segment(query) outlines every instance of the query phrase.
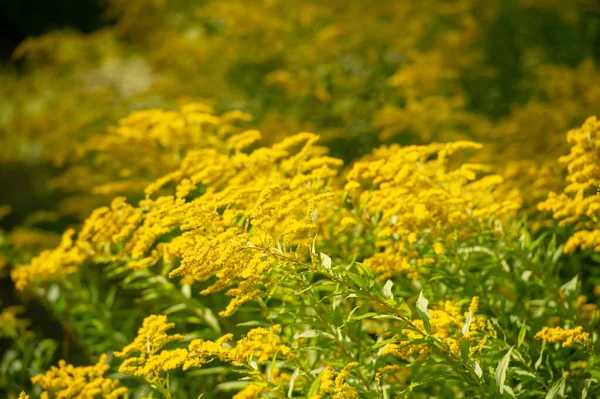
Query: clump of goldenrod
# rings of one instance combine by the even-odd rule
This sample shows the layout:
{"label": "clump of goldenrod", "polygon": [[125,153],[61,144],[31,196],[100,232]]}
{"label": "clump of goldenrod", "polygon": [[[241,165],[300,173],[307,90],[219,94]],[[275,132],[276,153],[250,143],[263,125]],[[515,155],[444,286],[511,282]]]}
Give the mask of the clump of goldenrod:
{"label": "clump of goldenrod", "polygon": [[560,225],[573,225],[576,231],[565,244],[565,253],[572,253],[578,248],[600,250],[600,230],[598,226],[600,203],[600,197],[598,193],[600,186],[600,123],[595,117],[591,117],[579,128],[569,131],[567,139],[571,147],[570,153],[558,160],[567,170],[567,184],[562,193],[551,192],[546,200],[538,205],[539,210],[552,212],[554,218],[560,220]]}
{"label": "clump of goldenrod", "polygon": [[289,347],[279,342],[279,338],[276,334],[280,329],[280,325],[275,325],[269,330],[261,328],[257,328],[250,330],[246,336],[238,341],[234,347],[224,347],[224,344],[233,338],[231,334],[224,335],[215,342],[202,340],[202,339],[192,341],[189,346],[189,355],[184,365],[184,369],[191,367],[198,367],[217,358],[223,361],[233,363],[243,363],[247,364],[253,361],[262,364],[272,360],[275,355],[282,358],[290,356],[291,352]]}
{"label": "clump of goldenrod", "polygon": [[179,334],[170,335],[166,332],[176,326],[175,323],[167,323],[167,317],[163,315],[152,315],[144,319],[142,327],[138,330],[138,334],[134,341],[125,347],[120,351],[115,352],[115,356],[125,359],[120,366],[119,371],[126,374],[130,374],[143,377],[151,381],[157,379],[160,372],[176,368],[185,360],[187,353],[186,349],[163,350],[163,347],[170,342],[181,340],[183,336]]}
{"label": "clump of goldenrod", "polygon": [[167,322],[167,317],[163,315],[153,315],[145,318],[134,341],[119,351],[115,352],[115,356],[124,359],[120,366],[119,371],[123,373],[142,377],[149,381],[155,381],[161,379],[161,372],[172,370],[182,366],[184,370],[193,367],[199,367],[216,359],[233,364],[249,364],[253,362],[260,364],[268,363],[276,356],[283,358],[291,356],[291,348],[281,343],[277,333],[280,329],[280,325],[275,325],[271,329],[257,328],[251,330],[233,346],[228,344],[233,338],[233,334],[226,334],[215,341],[199,339],[192,340],[186,348],[170,349],[163,348],[169,343],[182,340],[183,336],[179,334],[169,334],[168,330],[174,328],[176,324]]}
{"label": "clump of goldenrod", "polygon": [[[431,335],[440,341],[453,354],[459,354],[462,342],[467,343],[471,356],[483,349],[488,339],[486,332],[486,317],[476,316],[479,298],[475,296],[471,302],[468,313],[462,313],[460,308],[450,301],[446,301],[428,310]],[[422,343],[414,344],[410,341],[421,339],[428,335],[423,320],[417,319],[412,321],[413,329],[403,329],[403,336],[397,336],[399,342],[390,344],[384,347],[381,352],[382,356],[389,354],[405,359],[422,359],[431,354],[433,347]]]}
{"label": "clump of goldenrod", "polygon": [[23,290],[26,285],[32,283],[38,279],[48,279],[66,276],[77,271],[79,266],[87,259],[87,255],[84,250],[77,246],[72,238],[75,234],[75,230],[69,228],[63,235],[59,246],[52,250],[46,250],[32,260],[30,264],[17,266],[11,273],[11,277],[15,283],[17,289]]}
{"label": "clump of goldenrod", "polygon": [[577,344],[587,346],[590,344],[590,334],[584,331],[581,325],[571,329],[564,329],[560,327],[545,327],[534,336],[538,339],[553,343],[561,343],[561,347],[570,347]]}
{"label": "clump of goldenrod", "polygon": [[[136,205],[129,204],[124,197],[116,197],[110,205],[98,208],[85,220],[78,235],[73,229],[66,232],[59,247],[42,253],[28,264],[19,266],[11,273],[17,287],[21,290],[35,281],[57,279],[74,272],[86,262],[96,259],[127,263],[132,269],[144,269],[161,262],[172,265],[176,259],[180,261],[169,273],[170,277],[180,276],[197,281],[217,276],[217,281],[201,292],[207,294],[227,288],[232,300],[220,315],[230,316],[244,303],[253,299],[269,285],[261,278],[275,266],[271,250],[281,245],[292,246],[311,241],[318,227],[315,215],[334,196],[329,190],[330,182],[337,174],[342,161],[322,154],[316,146],[319,136],[309,133],[299,133],[271,146],[247,150],[261,136],[255,130],[236,133],[224,122],[237,116],[222,115],[221,119],[196,110],[197,106],[187,105],[179,113],[151,111],[150,117],[144,113],[129,116],[118,128],[117,138],[151,135],[152,140],[165,141],[170,146],[171,135],[196,136],[207,148],[191,148],[183,155],[177,167],[145,188],[146,197]],[[204,130],[200,127],[208,120],[219,128]],[[193,193],[198,187],[203,187],[202,193]],[[174,186],[168,191],[164,186],[168,183]],[[191,118],[193,123],[189,125],[186,118]],[[171,127],[179,133],[170,132]]]}
{"label": "clump of goldenrod", "polygon": [[97,398],[116,399],[124,396],[127,392],[127,388],[123,387],[119,387],[119,381],[104,377],[104,375],[110,367],[106,364],[107,356],[102,354],[96,365],[90,366],[75,367],[62,360],[59,362],[58,367],[54,366],[49,370],[32,378],[33,384],[39,384],[42,388],[42,398],[72,399],[81,398]]}
{"label": "clump of goldenrod", "polygon": [[[403,274],[415,279],[418,275],[420,266],[434,263],[434,258],[420,256],[415,250],[415,244],[420,235],[431,242],[434,237],[447,236],[447,231],[462,234],[472,234],[472,228],[488,218],[499,218],[513,214],[520,206],[521,199],[517,191],[501,197],[493,192],[503,182],[499,175],[486,174],[486,166],[479,164],[464,164],[456,169],[452,167],[449,158],[456,152],[481,148],[480,144],[465,141],[452,143],[402,147],[395,145],[379,148],[363,160],[354,163],[348,175],[345,189],[357,205],[362,203],[364,223],[371,223],[373,216],[377,214],[376,246],[382,248],[364,262],[384,279],[397,274]],[[445,249],[444,242],[435,241],[431,243],[434,255],[441,256]]]}
{"label": "clump of goldenrod", "polygon": [[333,397],[337,399],[358,399],[358,392],[354,389],[347,383],[345,381],[352,369],[360,366],[357,362],[352,362],[345,365],[344,367],[336,377],[334,383],[334,392]]}

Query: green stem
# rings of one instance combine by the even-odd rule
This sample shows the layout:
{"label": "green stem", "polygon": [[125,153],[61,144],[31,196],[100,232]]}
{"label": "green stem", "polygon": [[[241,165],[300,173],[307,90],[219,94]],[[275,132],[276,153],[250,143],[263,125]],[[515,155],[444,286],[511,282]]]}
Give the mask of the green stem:
{"label": "green stem", "polygon": [[[404,311],[394,308],[371,293],[360,290],[356,290],[354,286],[343,280],[335,276],[317,269],[312,265],[294,258],[289,257],[283,254],[275,253],[268,248],[254,246],[247,249],[259,250],[263,251],[274,257],[291,263],[300,265],[315,273],[323,276],[354,291],[357,294],[383,307],[393,314],[408,326],[423,337],[427,337],[428,335],[416,327],[413,322],[404,315]],[[478,377],[474,373],[458,356],[453,353],[448,351],[441,347],[436,347],[436,352],[442,356],[455,371],[465,379],[467,383],[474,382],[475,387],[481,392],[483,398],[489,398]]]}

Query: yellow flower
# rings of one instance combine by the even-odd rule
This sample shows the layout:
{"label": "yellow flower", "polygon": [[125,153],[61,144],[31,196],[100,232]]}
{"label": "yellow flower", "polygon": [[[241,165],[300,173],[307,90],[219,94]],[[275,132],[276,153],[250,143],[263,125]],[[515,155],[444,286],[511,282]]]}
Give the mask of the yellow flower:
{"label": "yellow flower", "polygon": [[347,383],[345,381],[351,370],[359,366],[358,362],[351,362],[346,364],[339,374],[335,378],[334,394],[334,398],[339,399],[351,399],[358,398],[357,392]]}
{"label": "yellow flower", "polygon": [[115,356],[124,359],[119,369],[120,372],[143,377],[151,381],[159,378],[160,371],[166,371],[176,368],[185,361],[187,354],[186,349],[163,350],[163,347],[170,342],[182,340],[183,336],[179,334],[170,335],[166,332],[174,327],[175,323],[167,323],[167,317],[163,315],[152,315],[145,318],[142,325],[134,341],[125,347],[120,351],[114,352]]}
{"label": "yellow flower", "polygon": [[408,234],[407,240],[410,244],[414,244],[417,240],[417,234],[413,232],[412,232]]}
{"label": "yellow flower", "polygon": [[255,399],[259,398],[259,395],[263,389],[263,388],[253,384],[248,384],[243,390],[235,394],[232,398],[233,399]]}
{"label": "yellow flower", "polygon": [[[246,118],[245,114],[234,112],[218,117],[207,112],[204,107],[189,104],[176,111],[151,110],[136,112],[124,119],[111,131],[107,142],[90,144],[95,150],[98,146],[109,152],[127,144],[171,149],[179,154],[164,175],[145,187],[146,198],[135,204],[128,203],[125,197],[116,197],[110,205],[96,209],[85,221],[78,235],[69,229],[58,248],[42,253],[27,265],[22,265],[13,270],[12,277],[19,290],[36,281],[60,278],[77,271],[85,262],[124,262],[134,269],[149,268],[161,263],[170,268],[169,277],[183,277],[187,282],[203,280],[215,275],[216,281],[202,291],[203,296],[226,288],[231,301],[219,315],[229,316],[245,303],[262,294],[271,285],[267,275],[278,265],[274,254],[284,247],[291,248],[311,242],[323,223],[321,215],[337,200],[329,188],[343,161],[325,155],[316,145],[319,137],[311,133],[300,133],[267,147],[254,146],[261,134],[255,130],[238,131],[229,124]],[[146,159],[150,166],[160,163],[160,159]],[[345,221],[345,226],[354,223],[351,217]],[[153,197],[158,192],[169,195]]]}
{"label": "yellow flower", "polygon": [[558,327],[551,328],[549,327],[545,327],[535,335],[536,339],[544,340],[553,343],[562,343],[562,347],[570,347],[576,344],[586,346],[590,344],[590,338],[589,333],[585,332],[584,331],[582,326],[578,326],[572,329],[565,329]]}
{"label": "yellow flower", "polygon": [[478,296],[474,296],[470,304],[469,309],[472,313],[473,314],[474,314],[478,311],[479,305],[479,298]]}
{"label": "yellow flower", "polygon": [[232,338],[232,334],[226,334],[216,341],[208,341],[201,339],[194,340],[189,344],[188,351],[188,355],[183,367],[185,369],[192,367],[199,367],[218,358],[222,361],[232,363],[243,363],[248,364],[254,361],[259,364],[265,363],[271,360],[277,355],[278,358],[285,358],[291,356],[291,349],[287,346],[279,342],[280,340],[276,333],[280,330],[280,325],[275,325],[269,330],[262,328],[257,328],[250,330],[246,336],[238,341],[234,347],[225,347],[224,345]]}
{"label": "yellow flower", "polygon": [[572,145],[570,154],[562,157],[558,160],[567,170],[567,184],[562,193],[558,194],[551,192],[546,200],[537,205],[539,210],[552,212],[554,218],[560,220],[560,225],[575,225],[576,231],[569,239],[565,245],[565,253],[572,253],[578,248],[600,250],[600,229],[598,225],[600,206],[600,197],[597,192],[600,184],[600,123],[595,117],[589,117],[580,128],[569,131],[567,137],[568,142]]}
{"label": "yellow flower", "polygon": [[61,360],[57,367],[54,366],[44,374],[39,374],[32,378],[32,382],[41,386],[43,390],[41,397],[63,399],[72,399],[95,398],[116,399],[124,396],[127,392],[127,388],[123,387],[119,387],[119,381],[103,377],[107,370],[108,372],[109,367],[106,363],[107,355],[102,355],[95,366],[74,367]]}
{"label": "yellow flower", "polygon": [[[431,335],[443,342],[451,352],[458,353],[463,342],[470,344],[470,353],[472,354],[484,348],[488,338],[486,334],[486,318],[475,316],[479,298],[474,296],[469,307],[471,314],[471,321],[467,332],[463,331],[468,313],[462,313],[460,308],[451,301],[446,301],[433,306],[429,310],[430,317]],[[425,327],[421,319],[415,319],[411,323],[423,333],[417,332],[411,329],[404,329],[401,335],[397,335],[398,342],[389,344],[382,349],[381,355],[390,355],[397,356],[403,359],[410,360],[414,358],[423,359],[431,353],[431,348],[425,344],[413,344],[411,341],[423,338],[426,333]]]}
{"label": "yellow flower", "polygon": [[[463,236],[473,236],[484,220],[498,220],[514,213],[520,206],[521,200],[517,193],[501,196],[496,194],[496,188],[504,183],[499,175],[484,175],[485,166],[477,164],[464,164],[458,167],[451,167],[450,157],[460,151],[482,148],[480,144],[462,141],[452,143],[402,147],[397,145],[386,146],[375,149],[371,155],[354,163],[346,178],[350,182],[354,182],[356,188],[348,194],[358,207],[364,209],[365,219],[377,220],[376,243],[383,250],[367,258],[364,263],[378,273],[388,278],[396,274],[414,274],[422,266],[430,262],[420,258],[411,246],[403,246],[402,237],[410,244],[415,244],[418,238],[424,242],[429,237],[444,237],[450,234],[459,234]],[[441,255],[444,249],[443,243],[437,242],[432,245],[436,254]]]}
{"label": "yellow flower", "polygon": [[325,393],[330,393],[333,387],[334,383],[334,371],[332,367],[328,366],[323,373],[319,388],[320,392]]}
{"label": "yellow flower", "polygon": [[72,229],[68,229],[63,235],[59,247],[53,250],[46,250],[32,260],[30,264],[26,265],[18,265],[15,269],[11,271],[11,277],[14,282],[17,289],[22,290],[29,284],[34,282],[39,278],[46,279],[66,276],[77,271],[79,267],[89,256],[85,251],[74,242],[73,237],[76,232]]}

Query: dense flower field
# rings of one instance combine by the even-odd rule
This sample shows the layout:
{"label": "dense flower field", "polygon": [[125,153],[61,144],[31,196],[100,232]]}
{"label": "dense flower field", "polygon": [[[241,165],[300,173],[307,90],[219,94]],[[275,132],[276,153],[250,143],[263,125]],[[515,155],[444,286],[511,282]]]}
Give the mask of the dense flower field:
{"label": "dense flower field", "polygon": [[14,53],[15,64],[0,69],[0,162],[4,171],[0,265],[0,397],[12,399],[177,398],[336,398],[591,398],[600,397],[599,331],[600,271],[600,120],[600,11],[596,2],[577,0],[377,0],[203,0],[109,0],[108,26],[88,35],[65,29],[26,40]]}

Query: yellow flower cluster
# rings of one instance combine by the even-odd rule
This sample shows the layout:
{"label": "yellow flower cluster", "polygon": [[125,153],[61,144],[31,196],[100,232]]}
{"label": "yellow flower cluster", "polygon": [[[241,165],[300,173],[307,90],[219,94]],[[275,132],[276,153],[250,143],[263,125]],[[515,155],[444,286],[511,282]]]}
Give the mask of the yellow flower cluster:
{"label": "yellow flower cluster", "polygon": [[[377,223],[377,246],[384,249],[364,261],[384,279],[396,274],[406,274],[414,278],[420,265],[433,263],[434,259],[422,258],[414,245],[418,239],[432,240],[452,234],[468,235],[476,231],[472,228],[489,218],[501,218],[518,210],[521,201],[517,191],[501,197],[493,192],[503,182],[499,175],[485,175],[485,165],[467,163],[453,169],[450,157],[458,151],[478,149],[482,146],[471,142],[455,142],[455,143],[400,147],[396,145],[377,149],[367,158],[354,164],[347,177],[346,191],[353,197],[356,209],[364,210],[361,214],[365,224]],[[444,242],[434,242],[433,253],[439,256],[444,252]]]}
{"label": "yellow flower cluster", "polygon": [[562,347],[571,347],[577,344],[587,346],[590,344],[590,334],[584,331],[582,326],[578,326],[571,329],[564,329],[560,327],[545,327],[535,335],[536,339],[544,340],[553,343],[562,343]]}
{"label": "yellow flower cluster", "polygon": [[[237,280],[242,282],[227,293],[234,298],[222,315],[230,315],[240,306],[260,293],[264,276],[274,265],[270,250],[281,247],[291,247],[310,240],[317,228],[317,216],[323,203],[332,198],[328,188],[342,162],[322,154],[322,150],[315,145],[319,137],[310,133],[299,133],[271,146],[246,151],[261,135],[256,131],[247,131],[232,135],[222,126],[211,134],[200,129],[201,124],[190,126],[168,113],[168,124],[184,125],[186,134],[200,137],[206,148],[189,151],[181,161],[178,168],[146,187],[146,197],[136,206],[128,204],[123,197],[116,197],[109,207],[98,208],[86,220],[77,238],[73,238],[73,231],[67,232],[57,250],[44,252],[29,264],[17,267],[11,276],[20,290],[38,278],[48,279],[74,272],[82,263],[91,258],[128,263],[131,268],[146,268],[160,261],[170,264],[178,258],[182,261],[169,275],[204,280],[214,275],[219,280],[202,293],[206,294],[232,286]],[[127,122],[121,136],[143,135],[162,124],[151,118],[153,123],[139,132]],[[167,184],[174,185],[175,194],[151,198],[158,191],[164,191]],[[221,120],[240,119],[239,113],[221,115]],[[168,127],[161,127],[156,139],[161,139]],[[193,114],[204,123],[207,116]],[[117,244],[125,249],[117,252]],[[171,240],[163,240],[168,234]],[[144,118],[131,116],[136,120]]]}
{"label": "yellow flower cluster", "polygon": [[57,367],[54,366],[44,374],[40,374],[32,378],[32,382],[41,386],[43,390],[41,395],[41,399],[49,399],[53,398],[62,399],[92,399],[96,398],[111,399],[116,399],[127,394],[127,388],[123,387],[119,387],[119,381],[104,377],[104,375],[109,368],[106,363],[107,355],[102,355],[95,366],[74,367],[61,360]]}
{"label": "yellow flower cluster", "polygon": [[590,117],[580,128],[569,131],[567,138],[572,147],[569,155],[564,156],[559,159],[560,163],[566,167],[568,174],[566,179],[568,183],[563,192],[559,194],[551,192],[546,201],[539,204],[538,208],[543,211],[552,212],[555,219],[559,219],[561,225],[574,225],[576,231],[566,244],[564,249],[566,253],[572,253],[578,248],[600,250],[600,197],[598,193],[600,189],[600,122],[594,117]]}
{"label": "yellow flower cluster", "polygon": [[[233,395],[232,399],[255,399],[259,398],[263,393],[262,397],[269,397],[267,392],[270,388],[252,383],[250,383],[243,389],[234,395]],[[282,373],[280,369],[275,368],[269,372],[269,381],[271,386],[281,386],[288,383],[291,379],[291,375],[287,373]],[[264,380],[260,381],[261,385],[265,385]]]}
{"label": "yellow flower cluster", "polygon": [[[475,73],[482,80],[503,76],[486,59],[490,30],[507,9],[518,10],[535,0],[520,0],[504,8],[502,0],[489,0],[485,8],[474,0],[378,1],[377,5],[336,1],[206,1],[183,12],[176,2],[128,2],[113,0],[109,2],[116,23],[101,31],[84,35],[66,30],[26,40],[14,55],[25,60],[38,73],[7,80],[3,91],[7,112],[2,124],[6,131],[25,133],[6,136],[0,155],[4,159],[27,156],[47,158],[59,163],[73,162],[66,175],[54,181],[54,186],[81,193],[93,188],[97,194],[128,193],[171,171],[186,144],[198,145],[197,136],[181,135],[182,121],[189,124],[188,111],[142,111],[105,135],[98,135],[98,127],[116,121],[126,109],[160,105],[170,107],[188,101],[182,95],[213,99],[219,107],[231,108],[233,104],[259,104],[261,129],[270,143],[292,131],[317,128],[329,138],[342,137],[360,121],[376,130],[384,140],[402,135],[413,141],[468,139],[493,143],[485,159],[503,166],[507,160],[516,161],[503,176],[512,176],[518,186],[544,196],[552,175],[534,181],[535,168],[541,166],[539,154],[553,154],[561,148],[556,142],[564,128],[582,118],[581,112],[597,112],[599,74],[592,58],[585,59],[576,67],[540,63],[548,60],[542,56],[527,64],[527,76],[534,75],[531,100],[497,121],[485,114],[468,110],[473,89],[463,83]],[[62,211],[86,215],[93,203],[79,199],[69,198]],[[230,79],[248,73],[243,64],[261,65],[261,73],[251,79]],[[206,26],[211,26],[219,20],[219,28],[207,33]],[[542,51],[538,47],[522,49],[524,53]],[[528,171],[521,175],[510,173],[516,168]],[[211,114],[210,107],[204,106],[200,113]],[[34,98],[36,106],[21,106]],[[147,134],[130,134],[130,127]],[[239,83],[252,81],[250,90]],[[210,121],[202,129],[213,129]]]}
{"label": "yellow flower cluster", "polygon": [[[485,220],[501,218],[519,208],[520,198],[515,191],[498,196],[494,190],[503,182],[500,176],[486,174],[485,165],[467,163],[454,168],[453,153],[481,148],[479,144],[463,141],[452,143],[402,147],[395,145],[382,147],[355,164],[348,172],[344,189],[337,187],[341,160],[324,155],[323,149],[316,145],[319,137],[310,133],[299,133],[269,147],[254,147],[261,134],[255,130],[237,131],[232,122],[248,118],[246,114],[233,111],[216,117],[202,104],[187,104],[179,112],[154,110],[135,113],[122,122],[112,133],[115,139],[105,150],[132,138],[158,143],[180,154],[179,165],[145,187],[146,198],[134,206],[123,197],[116,197],[110,205],[96,209],[85,221],[78,235],[67,230],[58,249],[43,252],[27,265],[20,265],[11,272],[18,290],[35,281],[59,278],[74,272],[86,261],[107,261],[126,264],[135,269],[147,268],[159,263],[167,267],[170,277],[183,277],[187,282],[217,279],[200,293],[208,294],[225,288],[232,299],[220,315],[228,316],[269,288],[273,280],[265,277],[281,262],[278,253],[296,247],[295,256],[305,256],[316,233],[330,243],[344,230],[360,232],[362,227],[375,225],[375,244],[378,249],[363,261],[383,279],[402,273],[416,280],[422,266],[430,265],[450,251],[453,240],[474,234]],[[340,198],[351,201],[354,209],[339,205]]]}
{"label": "yellow flower cluster", "polygon": [[[91,136],[85,142],[72,144],[70,156],[77,166],[71,167],[62,175],[50,181],[50,187],[75,193],[69,204],[71,206],[73,198],[87,198],[91,193],[93,198],[138,192],[145,189],[151,193],[169,181],[164,178],[147,187],[153,181],[176,170],[187,153],[207,148],[236,150],[240,143],[230,142],[234,134],[242,132],[239,125],[251,119],[250,115],[237,111],[230,112],[217,116],[211,106],[201,103],[193,102],[181,104],[178,111],[155,109],[137,111],[120,120],[116,126],[110,127],[105,134]],[[82,209],[71,207],[71,212],[89,212],[88,206],[89,201],[84,201]],[[246,139],[242,144],[253,144],[247,133],[240,135]],[[89,158],[93,160],[90,164],[81,161]]]}
{"label": "yellow flower cluster", "polygon": [[312,395],[309,399],[318,399],[329,398],[329,397],[337,399],[354,399],[358,398],[358,394],[356,390],[349,385],[345,380],[353,369],[360,365],[356,362],[350,362],[344,366],[342,370],[341,370],[336,377],[332,366],[327,366],[322,372],[317,392]]}
{"label": "yellow flower cluster", "polygon": [[200,339],[192,341],[188,347],[189,352],[187,360],[184,365],[184,369],[191,367],[200,367],[201,365],[209,362],[216,358],[229,363],[241,363],[248,364],[253,360],[260,364],[270,361],[275,356],[285,358],[291,356],[291,351],[289,347],[280,343],[277,334],[280,329],[280,325],[275,325],[269,330],[261,328],[256,328],[249,331],[247,335],[236,343],[235,347],[227,348],[222,346],[233,337],[231,334],[226,335],[214,342]]}
{"label": "yellow flower cluster", "polygon": [[19,265],[11,271],[11,277],[14,282],[17,289],[22,290],[29,284],[39,279],[43,280],[53,278],[66,276],[77,271],[80,265],[88,258],[85,249],[75,244],[73,237],[75,234],[75,230],[69,228],[63,235],[60,244],[56,249],[50,250],[45,250],[32,260],[30,264],[24,265]]}
{"label": "yellow flower cluster", "polygon": [[168,335],[167,331],[173,328],[176,324],[167,322],[167,317],[163,315],[152,315],[145,318],[134,341],[120,351],[115,352],[115,356],[125,359],[118,370],[123,373],[143,377],[149,381],[155,381],[161,378],[160,372],[176,369],[182,365],[184,370],[193,367],[199,367],[216,359],[226,362],[249,364],[252,360],[261,365],[276,356],[283,358],[289,357],[291,352],[289,347],[280,343],[277,334],[281,326],[275,325],[269,330],[258,328],[250,330],[246,336],[238,341],[234,347],[230,347],[227,343],[233,338],[232,334],[227,334],[215,341],[209,341],[201,339],[192,340],[187,348],[169,349],[163,349],[168,343],[182,340],[183,336],[179,334]]}
{"label": "yellow flower cluster", "polygon": [[345,365],[344,367],[336,377],[334,384],[334,390],[333,399],[357,399],[358,395],[357,391],[353,388],[345,381],[349,374],[351,370],[359,366],[358,362],[352,362]]}
{"label": "yellow flower cluster", "polygon": [[334,378],[335,376],[333,367],[328,366],[322,371],[321,379],[319,383],[319,387],[316,393],[314,393],[310,399],[322,399],[324,394],[328,395],[332,392],[334,385]]}
{"label": "yellow flower cluster", "polygon": [[[483,317],[474,315],[477,311],[479,298],[474,297],[469,308],[469,313],[461,314],[461,309],[449,301],[442,302],[438,308],[429,309],[429,321],[431,328],[431,336],[436,338],[452,353],[459,354],[462,342],[467,342],[470,346],[469,352],[471,356],[484,348],[488,338],[485,332],[487,320]],[[411,322],[420,332],[408,329],[403,330],[404,337],[400,336],[395,337],[401,342],[388,345],[381,350],[382,355],[390,354],[408,360],[416,358],[421,359],[427,356],[431,353],[432,348],[426,344],[412,344],[411,341],[423,338],[427,333],[422,320],[418,319]]]}
{"label": "yellow flower cluster", "polygon": [[258,386],[254,384],[248,384],[244,389],[235,394],[232,398],[233,399],[255,399],[259,398],[259,394],[263,391],[263,388]]}
{"label": "yellow flower cluster", "polygon": [[177,334],[168,336],[167,331],[174,327],[175,323],[167,323],[167,317],[163,315],[152,315],[145,318],[142,325],[134,341],[120,351],[115,352],[115,356],[125,359],[120,366],[119,371],[126,374],[130,374],[138,376],[143,376],[150,381],[155,380],[160,372],[176,368],[184,361],[187,354],[186,349],[163,350],[163,346],[174,341],[181,340],[184,336]]}

